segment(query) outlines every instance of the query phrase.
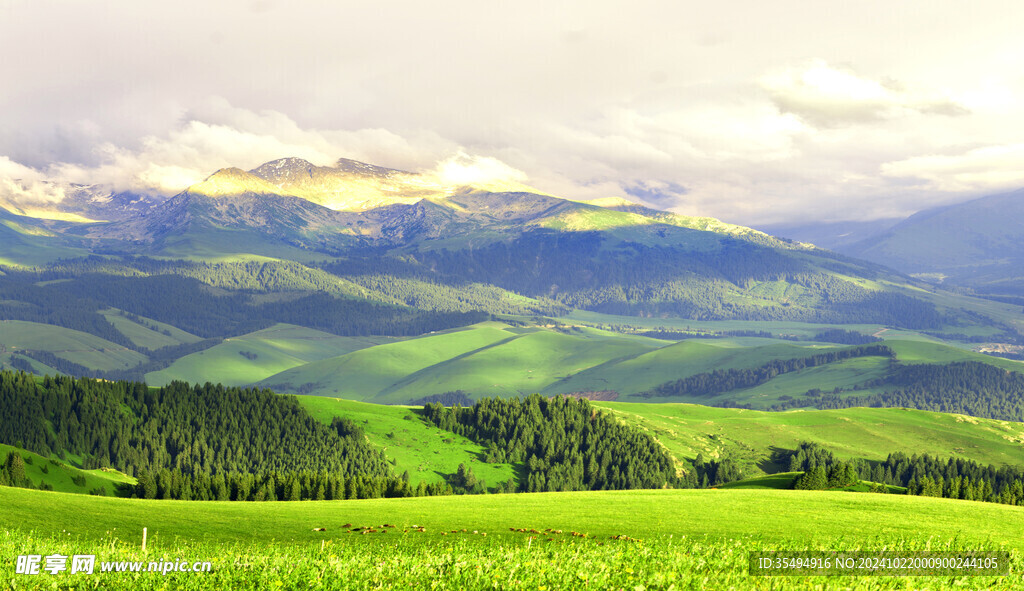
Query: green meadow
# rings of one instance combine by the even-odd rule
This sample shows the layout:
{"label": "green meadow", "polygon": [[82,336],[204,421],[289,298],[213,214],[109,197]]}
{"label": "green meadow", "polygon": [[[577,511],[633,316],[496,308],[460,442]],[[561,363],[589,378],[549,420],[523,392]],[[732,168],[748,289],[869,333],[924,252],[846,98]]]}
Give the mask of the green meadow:
{"label": "green meadow", "polygon": [[[62,461],[42,456],[10,445],[0,444],[0,461],[5,460],[10,453],[19,453],[25,462],[25,474],[36,488],[44,484],[50,486],[54,491],[81,494],[85,494],[102,489],[104,494],[114,496],[117,484],[135,481],[133,479],[114,469],[82,470]],[[80,485],[74,481],[79,478]]]}
{"label": "green meadow", "polygon": [[[154,501],[104,498],[1,488],[0,551],[9,557],[3,578],[15,588],[48,588],[74,582],[87,588],[262,588],[369,589],[376,588],[505,589],[622,588],[663,589],[754,588],[758,589],[848,587],[871,589],[942,588],[1015,588],[1022,573],[1024,509],[1000,505],[897,495],[767,490],[633,491],[523,494],[346,501],[254,503]],[[1011,552],[1010,577],[752,577],[746,571],[752,550],[828,550],[998,550]],[[53,554],[97,553],[99,561],[211,561],[212,573],[137,573],[13,575],[12,560],[17,554]],[[148,529],[147,552],[141,550],[142,527]]]}
{"label": "green meadow", "polygon": [[701,453],[706,459],[728,457],[740,461],[749,477],[786,468],[771,463],[771,452],[776,449],[795,449],[801,441],[812,441],[829,449],[842,459],[861,458],[881,461],[891,452],[965,458],[986,464],[1024,466],[1024,424],[965,416],[907,409],[885,408],[853,408],[834,410],[799,410],[776,412],[721,408],[676,403],[656,404],[612,402],[593,402],[595,406],[608,409],[628,423],[639,427],[652,435],[678,460],[691,460]]}
{"label": "green meadow", "polygon": [[342,337],[312,329],[286,324],[278,324],[272,327],[244,335],[227,339],[211,348],[179,358],[167,368],[146,374],[146,383],[156,386],[164,385],[177,379],[197,383],[220,383],[231,386],[247,385],[288,369],[324,359],[339,356],[353,351],[394,341],[393,337]]}
{"label": "green meadow", "polygon": [[130,368],[148,360],[144,355],[96,336],[70,329],[46,324],[14,320],[1,320],[0,325],[0,341],[10,350],[27,349],[48,351],[66,360],[99,370],[118,370]]}
{"label": "green meadow", "polygon": [[483,463],[485,451],[483,447],[457,434],[441,430],[425,422],[409,407],[378,405],[349,400],[312,396],[298,396],[299,401],[303,408],[319,421],[329,425],[334,417],[343,417],[352,421],[363,430],[370,442],[384,451],[397,475],[408,471],[411,484],[442,482],[446,475],[456,474],[459,464],[464,464],[472,470],[476,477],[491,487],[516,476],[514,467],[508,464]]}

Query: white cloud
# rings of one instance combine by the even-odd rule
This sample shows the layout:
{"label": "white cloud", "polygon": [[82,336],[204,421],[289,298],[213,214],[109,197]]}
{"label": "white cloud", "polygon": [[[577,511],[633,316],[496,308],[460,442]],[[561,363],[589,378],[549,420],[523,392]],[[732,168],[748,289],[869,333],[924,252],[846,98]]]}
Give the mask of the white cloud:
{"label": "white cloud", "polygon": [[948,115],[963,115],[969,112],[965,107],[938,92],[909,88],[893,80],[875,80],[861,76],[849,69],[833,67],[821,59],[816,59],[803,66],[779,69],[762,76],[759,81],[762,87],[767,90],[777,107],[784,113],[792,113],[817,126],[827,127],[879,121],[905,115],[911,112]]}
{"label": "white cloud", "polygon": [[882,174],[895,178],[916,179],[925,189],[946,192],[967,192],[974,193],[1024,187],[1024,144],[1019,144],[980,147],[955,155],[937,155],[917,156],[903,160],[885,163],[881,166]]}
{"label": "white cloud", "polygon": [[464,152],[459,153],[439,163],[433,172],[442,184],[452,186],[509,182],[525,182],[527,178],[524,172],[515,169],[495,158],[474,156],[469,155]]}
{"label": "white cloud", "polygon": [[[580,199],[623,196],[623,187],[686,187],[686,192],[662,192],[657,205],[742,223],[801,218],[872,217],[931,205],[938,190],[1017,183],[1012,169],[990,158],[959,172],[926,159],[933,155],[964,155],[980,146],[1012,146],[1024,121],[1024,83],[1017,66],[1022,58],[1015,4],[1007,0],[979,3],[969,11],[924,0],[837,2],[739,0],[726,6],[635,0],[628,11],[608,2],[522,0],[513,4],[451,0],[442,11],[433,4],[403,0],[386,3],[268,2],[183,0],[169,4],[105,0],[86,3],[7,2],[0,23],[0,53],[19,58],[5,62],[0,97],[0,154],[40,171],[41,179],[97,182],[170,194],[224,166],[251,168],[266,160],[295,155],[323,165],[340,156],[400,169],[428,171],[460,152],[499,161],[545,192]],[[479,162],[469,166],[473,174],[508,174]],[[44,184],[35,186],[37,200],[57,198]],[[968,197],[953,191],[940,199]]]}
{"label": "white cloud", "polygon": [[37,205],[53,203],[61,201],[65,195],[62,187],[48,181],[46,175],[38,171],[15,162],[4,156],[0,156],[0,201],[16,204],[27,205]]}

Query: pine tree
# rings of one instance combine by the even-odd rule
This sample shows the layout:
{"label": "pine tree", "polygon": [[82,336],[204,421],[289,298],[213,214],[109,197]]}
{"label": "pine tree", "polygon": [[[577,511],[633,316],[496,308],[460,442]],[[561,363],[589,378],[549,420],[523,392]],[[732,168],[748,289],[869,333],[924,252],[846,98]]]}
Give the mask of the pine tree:
{"label": "pine tree", "polygon": [[139,471],[137,478],[136,491],[136,496],[145,499],[152,499],[156,498],[157,492],[157,487],[152,475],[146,470],[144,469]]}
{"label": "pine tree", "polygon": [[25,486],[28,482],[26,471],[25,463],[20,453],[15,452],[11,452],[7,459],[7,464],[8,478],[12,485],[21,487]]}

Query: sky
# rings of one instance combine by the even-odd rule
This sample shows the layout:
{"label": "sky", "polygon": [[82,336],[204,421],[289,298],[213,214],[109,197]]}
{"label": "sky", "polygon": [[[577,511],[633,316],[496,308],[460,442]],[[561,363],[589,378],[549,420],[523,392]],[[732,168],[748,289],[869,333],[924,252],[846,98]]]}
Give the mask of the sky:
{"label": "sky", "polygon": [[518,179],[550,194],[576,199],[619,196],[688,215],[706,215],[749,226],[889,218],[1024,186],[1024,44],[1018,31],[1024,7],[1015,2],[772,0],[721,2],[497,1],[282,2],[270,0],[146,2],[101,0],[0,0],[0,192],[24,200],[58,200],[60,183],[86,183],[171,195],[226,165],[250,169],[268,160],[295,155],[325,166],[343,157],[413,171],[458,169],[468,176]]}

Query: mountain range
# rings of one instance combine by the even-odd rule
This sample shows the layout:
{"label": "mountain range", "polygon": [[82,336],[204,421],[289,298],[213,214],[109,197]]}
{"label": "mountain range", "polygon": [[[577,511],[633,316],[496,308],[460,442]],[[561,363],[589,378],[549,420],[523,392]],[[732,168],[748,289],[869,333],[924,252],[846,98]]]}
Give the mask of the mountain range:
{"label": "mountain range", "polygon": [[[480,377],[474,384],[505,394],[548,388],[599,388],[602,383],[619,383],[631,357],[641,356],[667,380],[677,357],[650,350],[660,342],[637,334],[652,331],[670,339],[756,337],[769,340],[754,347],[814,339],[823,329],[931,340],[971,349],[987,343],[1006,353],[1021,344],[1019,308],[948,291],[885,266],[711,218],[684,216],[616,198],[587,202],[558,198],[517,183],[448,184],[434,175],[406,172],[343,159],[333,166],[316,166],[298,158],[284,158],[247,170],[224,168],[167,199],[105,190],[96,185],[67,187],[65,201],[30,210],[7,204],[0,217],[0,363],[8,366],[110,378],[217,379],[217,368],[232,366],[231,384],[265,382],[279,389],[314,387],[341,368],[378,368],[365,381],[399,402],[464,384],[444,377],[459,366]],[[407,338],[452,330],[464,332],[455,339],[422,339],[446,352],[420,361],[387,362],[396,351],[416,353],[416,346],[389,346],[387,341],[346,341],[307,350],[305,343],[336,339]],[[507,387],[494,386],[491,367],[522,367]],[[439,379],[416,379],[416,387],[403,388],[404,372],[415,365]],[[526,375],[539,350],[551,350],[543,377]],[[295,341],[279,342],[267,335],[294,328],[311,332]],[[574,334],[580,325],[626,338]],[[486,321],[500,321],[500,332],[480,330]],[[584,369],[594,378],[566,381]],[[273,378],[280,371],[298,372],[295,377]],[[470,334],[494,339],[476,345]],[[680,348],[684,357],[702,349]]]}
{"label": "mountain range", "polygon": [[967,288],[976,293],[1005,300],[1024,303],[1024,188],[955,204],[922,210],[902,220],[887,219],[868,222],[848,222],[820,225],[773,226],[769,231],[824,246],[850,256],[878,263],[936,284]]}

